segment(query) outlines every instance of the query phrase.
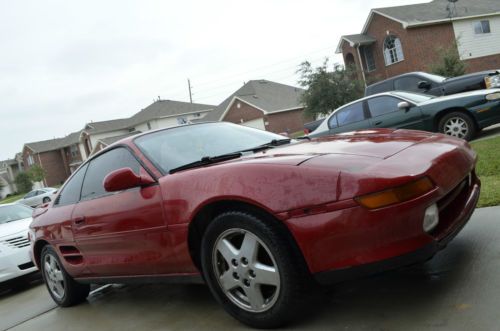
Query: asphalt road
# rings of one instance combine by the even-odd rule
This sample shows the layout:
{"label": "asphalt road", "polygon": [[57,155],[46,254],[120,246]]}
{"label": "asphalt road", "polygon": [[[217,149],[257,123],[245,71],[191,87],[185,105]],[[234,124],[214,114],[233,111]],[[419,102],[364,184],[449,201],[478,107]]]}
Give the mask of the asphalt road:
{"label": "asphalt road", "polygon": [[[389,272],[366,279],[339,284],[318,298],[312,307],[312,311],[290,329],[301,330],[483,330],[500,331],[500,207],[477,209],[470,222],[447,248],[426,264]],[[242,330],[247,328],[229,317],[212,298],[207,288],[202,285],[165,285],[109,286],[95,290],[86,303],[70,308],[56,308],[42,283],[36,282],[25,289],[0,293],[0,330],[70,330],[74,331],[83,330]]]}

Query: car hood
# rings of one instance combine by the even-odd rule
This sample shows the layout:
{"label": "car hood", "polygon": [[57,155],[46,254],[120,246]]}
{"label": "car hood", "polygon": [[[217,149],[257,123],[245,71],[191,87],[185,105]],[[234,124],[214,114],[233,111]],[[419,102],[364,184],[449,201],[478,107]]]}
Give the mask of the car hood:
{"label": "car hood", "polygon": [[462,80],[468,80],[476,77],[481,80],[482,79],[486,76],[499,74],[499,70],[487,70],[489,71],[484,71],[463,75],[456,77],[448,78],[443,82],[447,83],[458,82]]}
{"label": "car hood", "polygon": [[349,155],[367,157],[379,159],[385,159],[425,139],[429,138],[433,134],[419,131],[387,129],[371,129],[344,133],[302,141],[301,142],[282,146],[246,156],[226,163],[243,162],[252,162],[273,163],[293,165],[298,165],[316,156],[331,154],[342,155]]}
{"label": "car hood", "polygon": [[22,232],[27,232],[29,228],[29,226],[32,220],[31,216],[30,218],[23,219],[3,224],[0,225],[0,240],[1,240],[5,237],[9,237],[15,234]]}
{"label": "car hood", "polygon": [[496,93],[500,92],[500,89],[485,89],[481,90],[477,90],[466,92],[453,94],[445,96],[436,97],[423,102],[418,104],[418,106],[423,106],[430,105],[442,102],[450,101],[465,98],[471,97],[484,96],[492,93]]}

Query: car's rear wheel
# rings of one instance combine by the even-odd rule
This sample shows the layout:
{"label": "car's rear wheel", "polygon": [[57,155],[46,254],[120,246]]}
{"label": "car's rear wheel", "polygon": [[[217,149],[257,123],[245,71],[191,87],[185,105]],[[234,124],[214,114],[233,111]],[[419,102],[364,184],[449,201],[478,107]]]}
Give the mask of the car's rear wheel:
{"label": "car's rear wheel", "polygon": [[440,119],[439,126],[439,132],[469,141],[475,136],[476,132],[476,128],[474,122],[470,116],[462,112],[452,112],[447,114]]}
{"label": "car's rear wheel", "polygon": [[48,197],[44,197],[43,199],[43,203],[47,203],[51,201],[52,200]]}
{"label": "car's rear wheel", "polygon": [[306,274],[300,259],[295,256],[294,251],[280,229],[273,224],[253,215],[241,212],[229,212],[216,217],[205,232],[202,243],[202,267],[204,276],[214,296],[233,317],[250,326],[260,328],[278,327],[297,317],[301,302],[304,298],[304,287],[306,283]]}
{"label": "car's rear wheel", "polygon": [[57,304],[61,306],[66,307],[74,305],[84,301],[88,295],[90,290],[90,285],[77,283],[64,269],[57,254],[51,246],[48,245],[43,248],[41,255],[41,269],[43,277],[50,295]]}

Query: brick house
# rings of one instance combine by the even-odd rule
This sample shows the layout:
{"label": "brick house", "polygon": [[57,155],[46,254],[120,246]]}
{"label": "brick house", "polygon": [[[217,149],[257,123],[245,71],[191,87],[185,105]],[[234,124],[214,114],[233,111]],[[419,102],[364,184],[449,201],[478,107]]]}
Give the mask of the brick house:
{"label": "brick house", "polygon": [[470,1],[460,0],[456,2],[445,0],[435,0],[429,3],[372,9],[360,34],[342,36],[337,49],[337,53],[342,53],[345,65],[355,65],[361,79],[369,84],[381,80],[397,75],[413,71],[429,71],[429,66],[439,60],[439,49],[452,47],[456,49],[461,59],[467,63],[467,72],[472,72],[500,68],[500,0],[478,0]]}
{"label": "brick house", "polygon": [[38,183],[39,186],[55,186],[63,183],[69,176],[82,163],[83,159],[81,151],[81,145],[79,141],[80,131],[71,134],[63,138],[56,138],[48,140],[28,143],[23,146],[22,157],[25,171],[29,171],[32,166],[36,164],[43,168],[46,173],[43,183]]}
{"label": "brick house", "polygon": [[301,96],[304,90],[296,87],[277,83],[265,80],[251,80],[226,99],[203,119],[194,121],[195,122],[210,121],[226,121],[277,133],[292,133],[303,130],[305,123],[312,119],[304,117],[304,107],[301,101]]}

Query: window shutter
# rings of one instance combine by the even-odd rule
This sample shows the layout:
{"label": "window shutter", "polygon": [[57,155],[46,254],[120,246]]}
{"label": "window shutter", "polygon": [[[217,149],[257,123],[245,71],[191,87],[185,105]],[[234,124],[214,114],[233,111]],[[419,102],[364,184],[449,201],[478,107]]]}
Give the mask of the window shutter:
{"label": "window shutter", "polygon": [[402,45],[399,38],[396,38],[395,40],[395,44],[396,54],[399,62],[404,60],[404,56],[402,48]]}

